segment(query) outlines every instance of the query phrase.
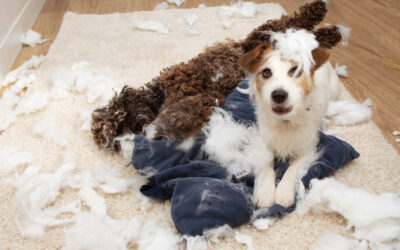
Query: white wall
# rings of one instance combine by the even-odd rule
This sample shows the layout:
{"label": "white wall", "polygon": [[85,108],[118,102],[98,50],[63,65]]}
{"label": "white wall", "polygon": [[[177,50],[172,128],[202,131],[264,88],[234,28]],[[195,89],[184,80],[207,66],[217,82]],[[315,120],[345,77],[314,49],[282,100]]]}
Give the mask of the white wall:
{"label": "white wall", "polygon": [[32,27],[45,1],[46,0],[0,0],[0,80],[10,69],[21,48],[19,40],[22,34]]}
{"label": "white wall", "polygon": [[16,21],[20,13],[21,12],[28,1],[29,0],[0,0],[0,41],[4,41],[3,40],[6,36],[9,30]]}

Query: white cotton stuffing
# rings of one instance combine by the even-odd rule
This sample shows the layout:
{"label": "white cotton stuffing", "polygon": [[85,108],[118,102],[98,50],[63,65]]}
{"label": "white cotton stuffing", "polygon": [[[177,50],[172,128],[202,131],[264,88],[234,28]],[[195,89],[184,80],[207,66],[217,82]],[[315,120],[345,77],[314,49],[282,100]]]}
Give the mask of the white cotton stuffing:
{"label": "white cotton stuffing", "polygon": [[93,109],[89,109],[84,111],[80,114],[80,118],[83,123],[82,124],[80,128],[82,130],[86,131],[90,131]]}
{"label": "white cotton stuffing", "polygon": [[371,119],[372,114],[372,110],[371,106],[372,104],[370,99],[368,99],[362,103],[355,101],[343,100],[345,101],[331,101],[328,106],[326,114],[327,117],[332,118],[335,123],[339,125],[352,125],[368,121]]}
{"label": "white cotton stuffing", "polygon": [[188,14],[184,15],[184,18],[187,23],[189,26],[193,26],[194,23],[198,20],[198,16],[197,15],[193,13],[194,14]]}
{"label": "white cotton stuffing", "polygon": [[88,103],[92,103],[101,98],[101,99],[105,104],[114,95],[113,89],[116,84],[116,82],[113,71],[109,68],[104,68],[94,73],[90,68],[91,64],[85,61],[80,61],[73,64],[69,70],[62,68],[52,76],[52,87],[50,91],[52,99],[56,99],[63,98],[68,96],[68,91],[73,91],[86,94],[87,100]]}
{"label": "white cotton stuffing", "polygon": [[20,37],[20,42],[25,45],[30,45],[28,46],[33,47],[37,45],[38,44],[48,41],[48,39],[41,39],[41,34],[37,32],[30,29]]}
{"label": "white cotton stuffing", "polygon": [[140,30],[149,31],[155,32],[163,34],[167,34],[169,32],[169,28],[167,24],[166,26],[165,24],[158,21],[148,20],[135,20],[132,24],[133,28],[135,28]]}
{"label": "white cotton stuffing", "polygon": [[151,250],[155,249],[172,250],[179,249],[179,245],[182,241],[182,238],[174,233],[172,229],[168,225],[158,224],[152,219],[151,221],[143,225],[141,230],[140,237],[138,237],[138,249],[143,250]]}
{"label": "white cotton stuffing", "polygon": [[[46,106],[44,104],[48,98],[36,100],[41,94],[36,95],[32,96],[30,95],[24,98],[24,103],[19,105],[18,112],[15,110],[18,103],[23,95],[21,92],[29,86],[32,82],[36,80],[36,69],[44,59],[44,56],[32,56],[32,58],[24,63],[18,68],[8,73],[2,80],[0,84],[1,87],[6,87],[13,83],[15,83],[7,88],[3,93],[2,97],[0,97],[0,131],[7,129],[10,125],[16,122],[18,114],[24,113],[28,113],[36,111],[42,106]],[[31,103],[35,100],[39,102]],[[30,103],[33,106],[29,106]]]}
{"label": "white cotton stuffing", "polygon": [[394,131],[391,133],[395,136],[396,136],[400,135],[400,131]]}
{"label": "white cotton stuffing", "polygon": [[41,55],[39,56],[33,55],[28,61],[24,62],[21,66],[14,70],[8,73],[4,78],[0,86],[6,86],[18,80],[24,79],[32,76],[30,75],[35,73],[35,71],[43,61],[45,57]]}
{"label": "white cotton stuffing", "polygon": [[300,30],[296,30],[291,28],[286,30],[285,32],[277,32],[267,31],[264,33],[270,34],[270,41],[274,46],[274,51],[271,53],[279,53],[284,58],[288,60],[292,60],[298,63],[299,67],[295,73],[296,74],[302,69],[305,73],[308,83],[311,83],[310,70],[311,66],[315,64],[314,59],[313,61],[312,51],[318,47],[319,45],[315,38],[315,35],[302,29]]}
{"label": "white cotton stuffing", "polygon": [[179,7],[181,4],[186,3],[186,0],[168,0],[166,1],[170,4],[174,4]]}
{"label": "white cotton stuffing", "polygon": [[92,250],[96,249],[113,250],[113,249],[117,250],[128,249],[127,246],[130,242],[137,242],[137,238],[140,233],[142,222],[142,216],[138,215],[128,220],[115,220],[105,216],[98,215],[91,213],[83,212],[76,215],[76,223],[66,231],[63,250],[74,250],[79,249]]}
{"label": "white cotton stuffing", "polygon": [[125,179],[120,177],[116,170],[109,167],[105,165],[100,165],[96,167],[95,172],[95,177],[99,183],[99,187],[106,193],[110,193],[113,194],[126,192],[132,185],[136,183],[137,182],[133,179]]}
{"label": "white cotton stuffing", "polygon": [[187,152],[192,148],[195,142],[195,137],[193,136],[190,137],[181,142],[176,148],[182,151]]}
{"label": "white cotton stuffing", "polygon": [[275,218],[259,218],[261,219],[257,219],[252,222],[252,225],[259,230],[265,230],[269,228],[269,226],[270,226],[275,222]]}
{"label": "white cotton stuffing", "polygon": [[366,241],[361,241],[350,239],[335,233],[331,232],[326,232],[322,234],[321,234],[316,241],[308,248],[311,250],[366,250],[368,249],[368,245]]}
{"label": "white cotton stuffing", "polygon": [[72,72],[64,68],[61,68],[61,69],[52,75],[52,87],[50,91],[51,92],[51,96],[54,100],[55,99],[63,98],[68,96],[69,91],[71,91],[75,82],[75,74]]}
{"label": "white cotton stuffing", "polygon": [[241,233],[237,231],[235,233],[235,240],[239,243],[245,244],[246,245],[248,250],[254,250],[253,238],[249,235]]}
{"label": "white cotton stuffing", "polygon": [[121,153],[124,158],[128,160],[132,160],[132,155],[134,148],[134,142],[135,134],[131,133],[128,133],[124,134],[115,138],[114,141],[118,141],[120,143],[121,149]]}
{"label": "white cotton stuffing", "polygon": [[32,153],[24,151],[23,150],[20,146],[7,146],[0,148],[0,173],[3,174],[7,174],[15,170],[19,166],[25,166],[28,164],[33,163],[34,159],[34,155]]}
{"label": "white cotton stuffing", "polygon": [[28,114],[36,112],[42,109],[48,104],[50,96],[47,92],[43,92],[37,91],[32,93],[24,95],[20,100],[17,105],[15,109],[16,114]]}
{"label": "white cotton stuffing", "polygon": [[344,184],[339,182],[332,178],[328,178],[321,180],[311,180],[311,188],[307,193],[304,200],[297,209],[298,213],[303,214],[310,210],[317,213],[323,213],[336,212],[343,216],[348,222],[348,228],[354,227],[354,232],[353,236],[358,239],[367,240],[370,244],[374,244],[389,247],[394,244],[399,244],[400,234],[400,198],[398,194],[390,193],[375,194],[363,189],[349,187]]}
{"label": "white cotton stuffing", "polygon": [[205,8],[207,6],[204,4],[200,4],[199,3],[198,8]]}
{"label": "white cotton stuffing", "polygon": [[40,120],[34,125],[33,130],[33,134],[36,135],[40,136],[48,140],[57,145],[62,146],[66,146],[67,142],[67,140],[65,136],[60,133],[56,118],[55,116],[46,116]]}
{"label": "white cotton stuffing", "polygon": [[95,180],[93,178],[90,173],[90,172],[87,171],[82,174],[82,179],[83,181],[82,186],[79,191],[79,197],[90,209],[92,213],[98,215],[102,216],[106,216],[107,212],[107,206],[105,198],[97,193],[93,188],[96,184]]}
{"label": "white cotton stuffing", "polygon": [[343,26],[344,25],[336,25],[337,29],[338,28],[342,38],[342,45],[347,46],[351,35],[351,28]]}
{"label": "white cotton stuffing", "polygon": [[398,138],[396,138],[395,141],[396,143],[400,143],[400,139]]}
{"label": "white cotton stuffing", "polygon": [[233,236],[234,232],[232,228],[227,224],[225,224],[225,225],[210,229],[208,229],[203,231],[203,235],[205,239],[211,242],[215,242],[216,243],[220,242],[220,239]]}
{"label": "white cotton stuffing", "polygon": [[206,140],[203,146],[203,150],[209,155],[210,160],[217,162],[223,167],[226,168],[229,173],[238,177],[246,175],[252,172],[257,172],[272,160],[272,155],[267,149],[256,128],[236,123],[228,113],[221,109],[217,108],[213,113],[208,124],[203,129],[207,139]]}
{"label": "white cotton stuffing", "polygon": [[255,17],[258,11],[258,7],[255,3],[251,2],[236,1],[238,2],[234,3],[233,3],[229,6],[221,6],[219,9],[219,18],[222,25],[224,29],[229,29],[233,26],[230,20],[231,17],[238,17],[251,18]]}
{"label": "white cotton stuffing", "polygon": [[335,65],[335,71],[338,76],[341,76],[346,78],[348,77],[347,66],[345,65],[339,66],[337,62]]}
{"label": "white cotton stuffing", "polygon": [[187,250],[204,250],[208,249],[209,244],[207,240],[202,236],[196,235],[198,236],[193,236],[183,235],[183,237],[185,241]]}
{"label": "white cotton stuffing", "polygon": [[69,218],[65,220],[55,219],[59,211],[46,207],[53,202],[54,202],[60,191],[66,184],[67,179],[71,176],[72,172],[75,168],[75,162],[73,153],[64,153],[64,163],[53,173],[39,173],[39,168],[36,166],[30,166],[25,170],[21,176],[17,176],[15,180],[6,179],[7,183],[12,185],[16,188],[15,199],[16,206],[24,215],[22,225],[20,225],[20,229],[22,236],[36,239],[42,237],[46,226],[54,226],[70,222]]}
{"label": "white cotton stuffing", "polygon": [[160,10],[167,9],[168,7],[168,3],[166,2],[162,2],[158,4],[154,7],[153,11],[154,10]]}

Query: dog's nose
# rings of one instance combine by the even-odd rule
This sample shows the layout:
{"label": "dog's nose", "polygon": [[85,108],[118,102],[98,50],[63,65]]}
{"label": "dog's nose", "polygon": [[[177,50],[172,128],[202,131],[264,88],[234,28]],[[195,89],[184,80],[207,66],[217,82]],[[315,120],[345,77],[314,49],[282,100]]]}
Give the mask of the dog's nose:
{"label": "dog's nose", "polygon": [[271,96],[274,102],[278,103],[279,104],[284,102],[287,98],[288,94],[285,90],[281,89],[277,89],[279,90],[274,90],[271,94]]}

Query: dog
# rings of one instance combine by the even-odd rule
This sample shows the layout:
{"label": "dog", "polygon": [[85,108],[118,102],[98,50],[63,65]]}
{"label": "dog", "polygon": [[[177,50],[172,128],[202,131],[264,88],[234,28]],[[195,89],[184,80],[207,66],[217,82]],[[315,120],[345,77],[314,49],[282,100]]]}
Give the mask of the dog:
{"label": "dog", "polygon": [[335,72],[328,60],[329,54],[327,50],[319,47],[311,51],[314,63],[310,68],[308,76],[295,61],[283,58],[281,53],[275,50],[271,44],[262,44],[241,57],[238,62],[243,68],[249,72],[249,92],[254,100],[257,119],[257,125],[261,136],[268,149],[273,153],[275,159],[285,160],[290,159],[289,167],[276,187],[275,180],[274,161],[265,166],[256,174],[254,193],[254,200],[256,205],[261,208],[266,208],[276,203],[288,208],[295,202],[296,186],[312,164],[318,157],[317,146],[320,131],[329,101],[337,98],[342,85]]}

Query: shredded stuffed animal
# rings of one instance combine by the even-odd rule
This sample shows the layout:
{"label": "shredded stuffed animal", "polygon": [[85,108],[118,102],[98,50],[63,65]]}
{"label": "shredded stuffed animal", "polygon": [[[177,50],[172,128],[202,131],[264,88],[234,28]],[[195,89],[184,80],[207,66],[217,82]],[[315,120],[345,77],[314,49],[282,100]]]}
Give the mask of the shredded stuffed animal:
{"label": "shredded stuffed animal", "polygon": [[[222,107],[226,96],[245,78],[246,73],[238,64],[239,57],[261,44],[269,41],[270,35],[262,31],[284,31],[289,28],[305,29],[313,32],[321,48],[330,48],[336,45],[341,39],[339,28],[335,26],[316,29],[313,28],[322,21],[327,11],[325,2],[319,0],[300,7],[299,11],[289,16],[284,14],[280,19],[268,21],[251,32],[245,39],[240,41],[228,40],[221,43],[217,43],[187,62],[180,63],[162,70],[159,76],[154,78],[151,82],[146,83],[144,87],[137,89],[125,85],[120,93],[116,94],[107,106],[95,110],[92,115],[91,130],[96,144],[102,148],[109,148],[119,152],[120,146],[119,141],[113,140],[118,136],[128,132],[143,134],[144,126],[153,123],[156,131],[153,139],[183,140],[199,132],[204,124],[208,121],[214,107]],[[215,77],[218,73],[219,77]]]}

